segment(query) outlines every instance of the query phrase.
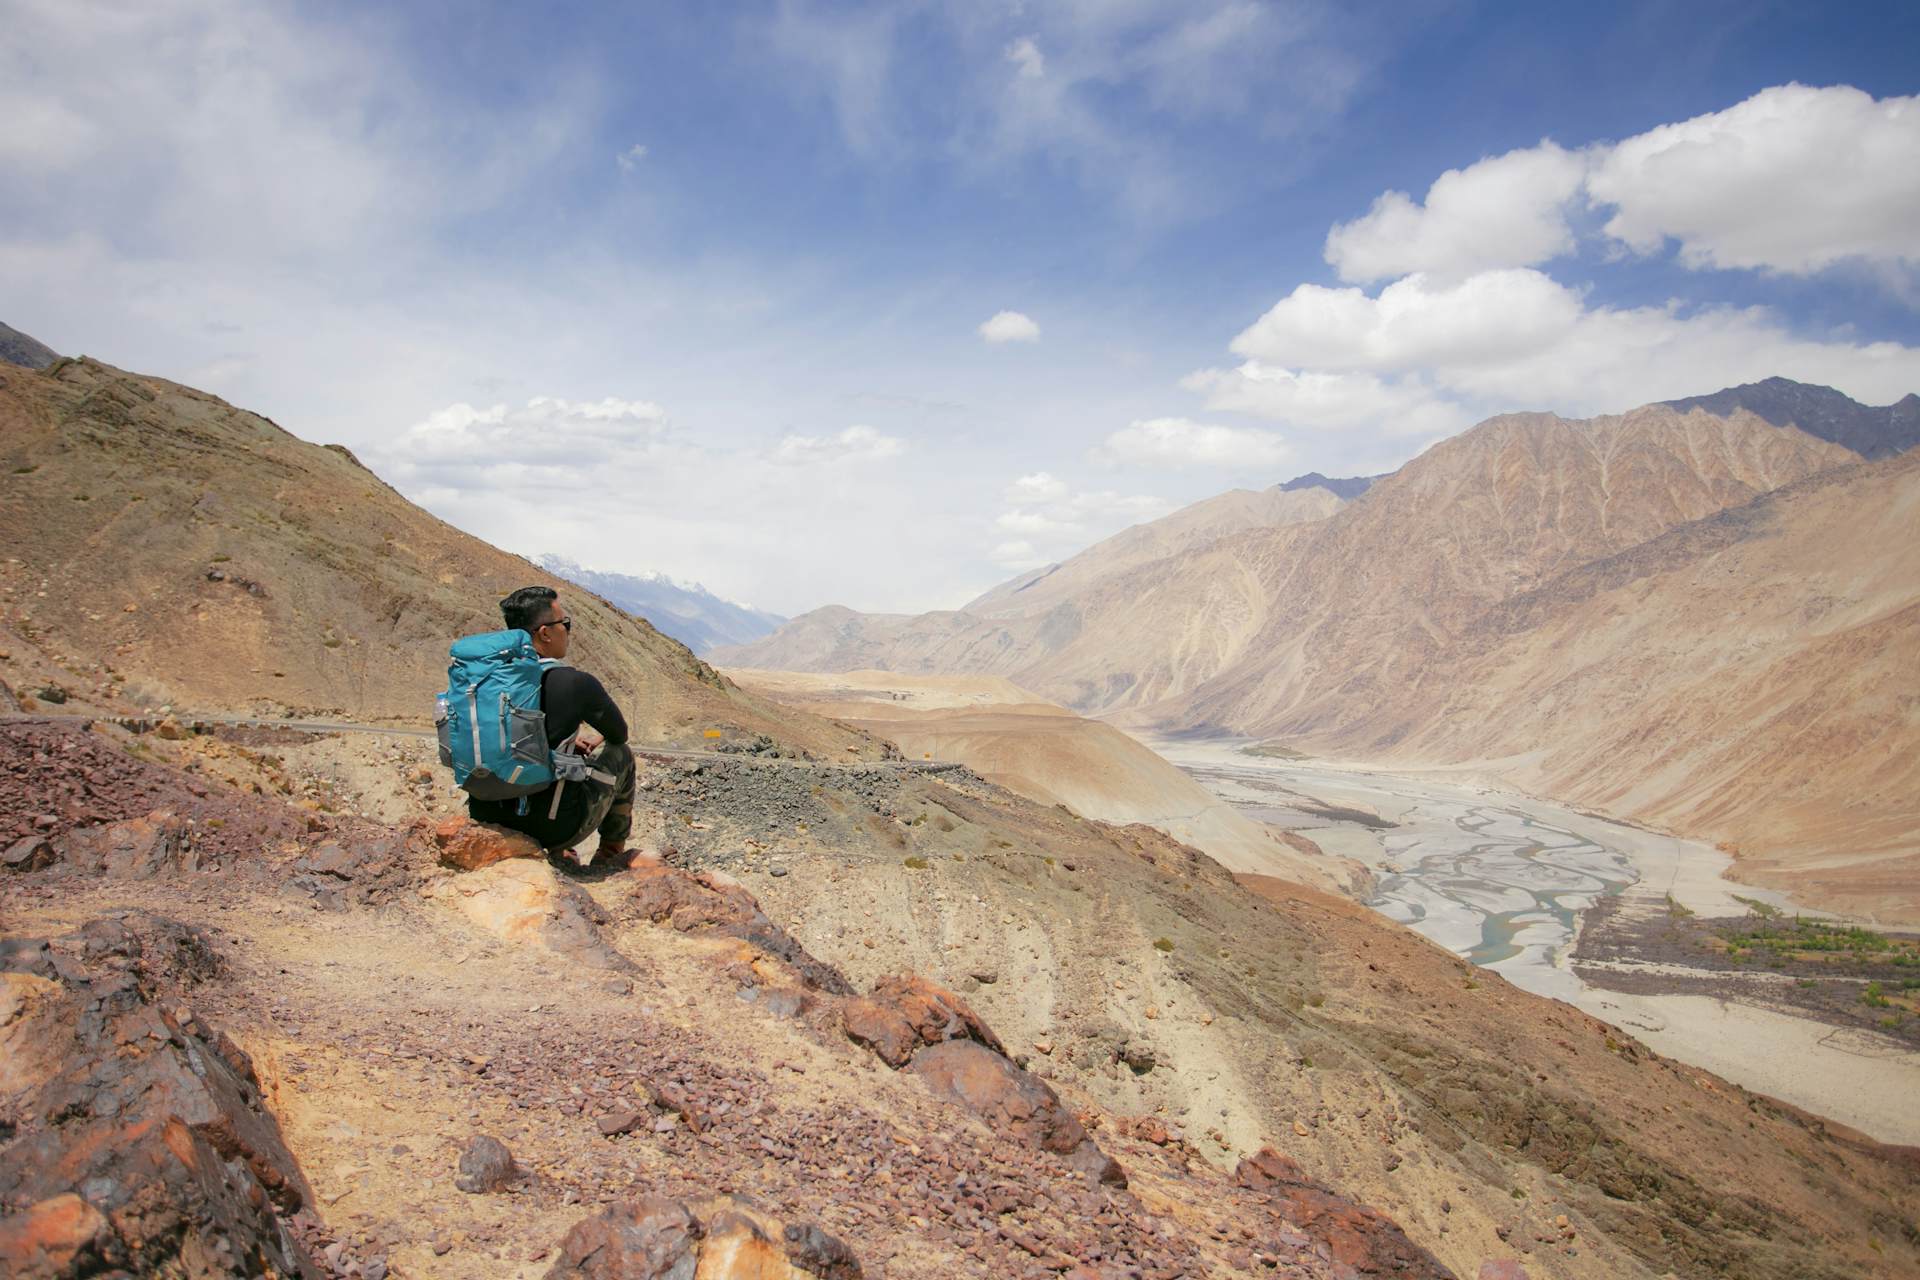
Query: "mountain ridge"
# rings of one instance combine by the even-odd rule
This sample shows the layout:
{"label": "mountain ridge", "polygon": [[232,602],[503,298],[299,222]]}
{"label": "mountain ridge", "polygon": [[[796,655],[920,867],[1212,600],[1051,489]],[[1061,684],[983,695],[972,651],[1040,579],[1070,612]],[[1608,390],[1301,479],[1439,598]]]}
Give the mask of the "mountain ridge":
{"label": "mountain ridge", "polygon": [[700,584],[682,583],[664,574],[630,574],[586,568],[562,556],[547,553],[529,557],[531,562],[551,573],[593,591],[630,614],[643,618],[657,629],[688,646],[697,655],[704,655],[720,645],[747,643],[768,634],[789,620],[785,617],[716,596]]}
{"label": "mountain ridge", "polygon": [[0,361],[35,370],[46,368],[60,358],[54,350],[28,335],[0,321]]}
{"label": "mountain ridge", "polygon": [[1802,383],[1776,376],[1706,395],[1661,402],[1682,412],[1698,408],[1722,417],[1742,408],[1779,427],[1796,426],[1812,435],[1839,444],[1870,460],[1888,457],[1920,444],[1920,394],[1912,393],[1887,406],[1866,406],[1831,387]]}

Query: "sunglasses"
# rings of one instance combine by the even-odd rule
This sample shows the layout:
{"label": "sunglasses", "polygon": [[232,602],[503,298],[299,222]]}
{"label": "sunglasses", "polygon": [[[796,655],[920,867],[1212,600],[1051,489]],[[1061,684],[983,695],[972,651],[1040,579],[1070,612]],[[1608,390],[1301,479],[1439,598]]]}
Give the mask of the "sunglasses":
{"label": "sunglasses", "polygon": [[549,621],[540,625],[540,629],[551,626],[559,626],[570,633],[572,628],[572,618],[564,618]]}

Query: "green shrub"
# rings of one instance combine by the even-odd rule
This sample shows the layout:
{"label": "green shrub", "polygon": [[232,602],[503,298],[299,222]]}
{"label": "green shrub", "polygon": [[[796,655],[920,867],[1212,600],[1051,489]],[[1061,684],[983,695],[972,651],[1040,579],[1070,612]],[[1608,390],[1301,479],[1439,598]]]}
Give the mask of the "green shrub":
{"label": "green shrub", "polygon": [[917,855],[909,856],[904,859],[904,865],[909,868],[918,870],[927,868],[929,864],[926,858]]}
{"label": "green shrub", "polygon": [[1174,943],[1168,938],[1163,936],[1156,939],[1152,945],[1155,949],[1164,953],[1171,953],[1174,949]]}

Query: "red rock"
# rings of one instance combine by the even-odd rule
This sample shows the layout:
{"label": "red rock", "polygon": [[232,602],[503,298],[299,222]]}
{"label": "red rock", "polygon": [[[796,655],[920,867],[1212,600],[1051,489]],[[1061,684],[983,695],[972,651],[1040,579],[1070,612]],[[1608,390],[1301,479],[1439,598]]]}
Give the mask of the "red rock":
{"label": "red rock", "polygon": [[922,1047],[960,1039],[975,1041],[1003,1057],[1005,1050],[999,1039],[958,995],[919,976],[882,978],[868,997],[849,1000],[842,1007],[843,1024],[849,1037],[869,1048],[896,1070],[905,1066]]}
{"label": "red rock", "polygon": [[626,1111],[601,1115],[595,1122],[602,1136],[613,1137],[630,1133],[641,1126],[646,1117],[640,1111]]}
{"label": "red rock", "polygon": [[503,1190],[521,1176],[510,1150],[495,1138],[477,1134],[469,1140],[459,1156],[455,1183],[456,1189],[473,1194],[486,1194]]}
{"label": "red rock", "polygon": [[861,1280],[861,1265],[844,1243],[812,1224],[784,1223],[761,1206],[742,1197],[723,1196],[691,1203],[650,1195],[632,1203],[613,1206],[576,1224],[567,1234],[547,1280],[679,1280],[696,1275],[702,1280]]}
{"label": "red rock", "polygon": [[77,1195],[66,1193],[39,1202],[16,1214],[0,1219],[0,1265],[8,1276],[22,1280],[87,1275],[107,1269],[112,1234],[106,1218]]}
{"label": "red rock", "polygon": [[972,1111],[996,1132],[1065,1157],[1071,1165],[1100,1182],[1124,1186],[1125,1172],[1096,1146],[1086,1131],[1049,1086],[984,1045],[970,1040],[951,1040],[925,1049],[915,1056],[908,1070],[921,1077],[933,1092]]}
{"label": "red rock", "polygon": [[[12,1142],[0,1167],[0,1204],[31,1206],[0,1225],[0,1272],[37,1276],[21,1259],[73,1253],[73,1266],[49,1260],[50,1274],[207,1274],[202,1261],[218,1256],[224,1239],[235,1273],[311,1277],[317,1273],[281,1218],[311,1202],[311,1195],[250,1070],[240,1070],[184,1009],[149,1004],[148,987],[173,971],[174,956],[147,955],[124,921],[105,921],[52,943],[53,967],[84,1013],[75,1020],[61,1069],[20,1098],[21,1109],[42,1123]],[[86,1206],[73,1202],[84,1189]]]}
{"label": "red rock", "polygon": [[66,860],[78,869],[116,879],[148,879],[171,870],[193,870],[199,868],[186,824],[170,810],[158,810],[147,816],[69,831],[63,842]]}
{"label": "red rock", "polygon": [[1172,1138],[1165,1124],[1155,1117],[1144,1117],[1133,1124],[1132,1128],[1133,1136],[1141,1140],[1160,1146],[1165,1146]]}
{"label": "red rock", "polygon": [[439,863],[460,871],[472,871],[513,858],[544,858],[544,851],[537,841],[520,832],[455,815],[445,819],[434,827],[432,835]]}
{"label": "red rock", "polygon": [[24,873],[41,870],[54,864],[58,859],[52,844],[46,837],[39,835],[30,835],[13,842],[0,857],[0,871]]}
{"label": "red rock", "polygon": [[714,872],[690,873],[654,860],[637,861],[625,878],[629,888],[625,912],[654,923],[665,923],[681,933],[717,933],[745,941],[758,951],[783,962],[804,987],[834,995],[851,995],[853,990],[838,970],[808,954],[796,939],[767,918],[750,892],[730,877]]}
{"label": "red rock", "polygon": [[1396,1223],[1372,1208],[1355,1203],[1308,1177],[1296,1162],[1268,1147],[1239,1163],[1235,1176],[1241,1186],[1270,1195],[1285,1218],[1309,1237],[1325,1244],[1334,1262],[1361,1274],[1385,1273],[1414,1280],[1454,1280],[1453,1274],[1429,1253],[1411,1241]]}
{"label": "red rock", "polygon": [[1511,1260],[1487,1260],[1482,1262],[1477,1274],[1477,1280],[1529,1280],[1528,1272],[1519,1262]]}
{"label": "red rock", "polygon": [[692,1275],[702,1229],[684,1204],[658,1196],[649,1196],[630,1203],[615,1206],[575,1224],[563,1239],[559,1256],[547,1274],[549,1280],[660,1280],[671,1275]]}

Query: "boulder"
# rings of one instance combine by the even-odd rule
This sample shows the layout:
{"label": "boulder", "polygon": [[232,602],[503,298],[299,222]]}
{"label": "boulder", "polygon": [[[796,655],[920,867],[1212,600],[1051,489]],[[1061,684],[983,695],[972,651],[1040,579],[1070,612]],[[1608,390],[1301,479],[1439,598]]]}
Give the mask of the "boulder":
{"label": "boulder", "polygon": [[514,858],[465,875],[443,879],[429,890],[433,898],[450,904],[473,925],[504,941],[532,945],[590,967],[626,971],[634,966],[603,939],[598,928],[608,917],[584,889],[561,876],[544,860]]}
{"label": "boulder", "polygon": [[780,960],[806,989],[837,996],[850,995],[854,990],[837,969],[812,957],[799,942],[765,915],[750,892],[732,877],[713,871],[690,873],[657,860],[637,858],[626,878],[629,892],[620,913],[692,934],[712,934],[739,939],[757,951]]}
{"label": "boulder", "polygon": [[97,1274],[111,1267],[112,1233],[107,1218],[76,1194],[64,1193],[28,1206],[24,1211],[0,1219],[0,1263],[8,1276],[21,1280],[48,1280]]}
{"label": "boulder", "polygon": [[869,1048],[896,1070],[906,1066],[922,1047],[962,1039],[973,1041],[1004,1057],[1004,1047],[992,1031],[958,995],[917,975],[883,978],[868,997],[846,1000],[842,1012],[846,1035]]}
{"label": "boulder", "polygon": [[432,829],[432,838],[440,865],[461,871],[474,871],[511,859],[545,859],[545,851],[536,840],[520,832],[456,815],[442,820]]}
{"label": "boulder", "polygon": [[0,872],[30,872],[44,869],[53,865],[59,859],[52,844],[44,835],[29,835],[13,842],[0,856]]}
{"label": "boulder", "polygon": [[72,1046],[76,1013],[75,1003],[60,983],[28,973],[0,972],[0,1103],[15,1101],[55,1076]]}
{"label": "boulder", "polygon": [[1127,1177],[1119,1165],[1099,1149],[1084,1128],[1047,1084],[1016,1066],[1003,1055],[976,1041],[955,1039],[923,1049],[914,1057],[908,1070],[921,1078],[934,1093],[975,1113],[996,1133],[1051,1151],[1097,1182],[1125,1186]]}
{"label": "boulder", "polygon": [[563,1241],[558,1259],[547,1273],[549,1280],[830,1280],[861,1280],[861,1266],[846,1244],[810,1223],[785,1223],[762,1206],[741,1196],[720,1196],[690,1203],[649,1195],[633,1202],[615,1205],[574,1225]]}
{"label": "boulder", "polygon": [[1413,1280],[1455,1280],[1454,1274],[1423,1248],[1412,1242],[1396,1223],[1376,1210],[1349,1200],[1309,1177],[1296,1162],[1268,1147],[1239,1163],[1234,1176],[1241,1186],[1268,1195],[1284,1218],[1309,1237],[1324,1243],[1333,1261],[1362,1275],[1389,1274]]}
{"label": "boulder", "polygon": [[[74,1013],[55,1069],[23,1072],[24,1092],[15,1101],[20,1128],[0,1162],[0,1204],[16,1210],[0,1221],[0,1271],[25,1277],[103,1274],[316,1277],[318,1273],[283,1219],[311,1202],[311,1194],[245,1057],[225,1036],[208,1033],[182,1005],[152,1003],[156,987],[173,979],[172,960],[124,918],[53,940],[45,954]],[[59,1018],[38,1024],[44,1037],[68,1026]],[[38,1001],[48,993],[32,987],[27,998]],[[16,973],[7,985],[20,996]]]}
{"label": "boulder", "polygon": [[345,910],[350,903],[376,904],[395,896],[416,880],[415,860],[410,854],[408,837],[403,833],[371,830],[357,831],[349,839],[329,838],[302,853],[295,861],[286,887],[309,897],[316,905],[328,910]]}
{"label": "boulder", "polygon": [[1477,1280],[1529,1280],[1528,1273],[1522,1264],[1513,1260],[1487,1260],[1482,1262],[1477,1274]]}
{"label": "boulder", "polygon": [[497,1139],[484,1135],[475,1135],[464,1146],[458,1159],[455,1185],[458,1190],[473,1194],[486,1194],[503,1190],[519,1178],[520,1172],[509,1149]]}
{"label": "boulder", "polygon": [[200,865],[192,847],[191,831],[185,822],[170,810],[158,810],[144,817],[73,830],[64,837],[64,859],[78,870],[115,879],[141,880],[153,878],[173,870],[194,871]]}

